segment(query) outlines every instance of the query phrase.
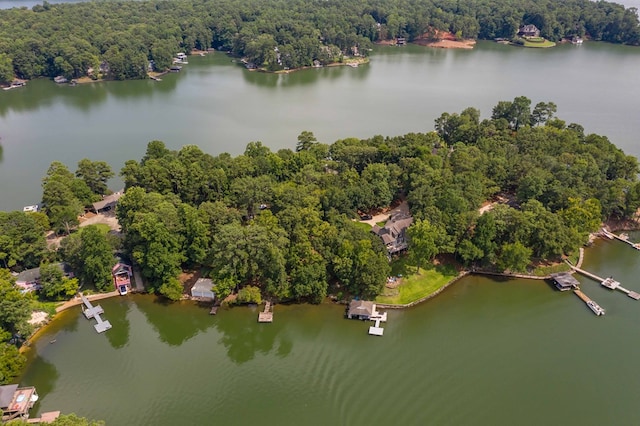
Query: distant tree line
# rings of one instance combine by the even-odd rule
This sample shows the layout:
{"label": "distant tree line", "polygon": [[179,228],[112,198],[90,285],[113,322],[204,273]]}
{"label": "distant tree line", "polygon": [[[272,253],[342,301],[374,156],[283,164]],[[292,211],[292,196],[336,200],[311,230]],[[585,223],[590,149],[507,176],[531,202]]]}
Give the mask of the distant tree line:
{"label": "distant tree line", "polygon": [[10,81],[15,75],[21,78],[62,75],[72,79],[86,75],[90,67],[96,74],[104,62],[109,67],[102,69],[107,78],[118,79],[146,78],[148,63],[152,59],[158,69],[168,69],[176,52],[212,48],[230,52],[262,67],[273,70],[314,65],[314,60],[324,64],[340,60],[342,55],[357,52],[365,56],[373,42],[404,37],[410,40],[442,30],[467,38],[493,39],[498,37],[511,38],[522,24],[535,24],[545,38],[557,41],[564,37],[589,35],[592,39],[640,46],[640,31],[636,9],[604,1],[574,0],[419,0],[398,1],[378,0],[336,0],[317,2],[301,0],[189,0],[179,1],[155,0],[151,1],[95,2],[52,5],[46,2],[31,9],[19,8],[0,11],[0,82]]}

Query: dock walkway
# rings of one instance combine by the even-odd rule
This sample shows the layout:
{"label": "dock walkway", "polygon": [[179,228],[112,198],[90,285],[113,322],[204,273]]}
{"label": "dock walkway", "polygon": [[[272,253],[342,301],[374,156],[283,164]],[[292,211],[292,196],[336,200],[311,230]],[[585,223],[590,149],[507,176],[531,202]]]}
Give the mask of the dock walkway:
{"label": "dock walkway", "polygon": [[603,286],[612,290],[618,290],[624,293],[629,297],[635,300],[640,300],[640,293],[635,292],[627,289],[621,286],[620,282],[616,281],[611,277],[605,279],[594,274],[579,268],[575,266],[570,265],[573,270],[597,281]]}
{"label": "dock walkway", "polygon": [[107,320],[103,320],[100,315],[104,313],[103,308],[99,305],[94,307],[91,303],[85,296],[81,294],[81,297],[83,305],[82,309],[84,314],[87,319],[95,318],[97,322],[94,326],[95,330],[100,333],[112,328],[111,323]]}
{"label": "dock walkway", "polygon": [[616,239],[625,243],[637,250],[640,250],[640,243],[635,243],[629,240],[629,239],[628,235],[624,234],[618,235],[608,231],[607,230],[603,228],[602,231],[607,237]]}
{"label": "dock walkway", "polygon": [[595,314],[599,316],[605,314],[605,310],[599,306],[596,302],[592,300],[585,294],[580,290],[576,289],[575,288],[574,292],[579,298],[585,302],[585,303],[594,313]]}
{"label": "dock walkway", "polygon": [[273,312],[271,312],[271,305],[270,301],[266,301],[264,309],[264,311],[260,312],[258,318],[258,322],[261,323],[269,323],[273,322]]}

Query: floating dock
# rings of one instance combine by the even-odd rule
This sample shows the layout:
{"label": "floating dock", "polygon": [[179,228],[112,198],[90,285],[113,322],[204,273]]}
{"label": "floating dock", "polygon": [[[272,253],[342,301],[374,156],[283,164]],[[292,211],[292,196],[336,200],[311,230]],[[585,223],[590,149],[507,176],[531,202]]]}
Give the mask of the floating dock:
{"label": "floating dock", "polygon": [[598,316],[605,315],[605,310],[598,305],[597,303],[592,300],[585,294],[580,290],[576,289],[575,288],[574,292],[580,299],[584,301],[587,306]]}
{"label": "floating dock", "polygon": [[273,322],[273,312],[271,312],[271,305],[270,301],[266,301],[264,311],[259,313],[258,320],[259,323],[269,323]]}
{"label": "floating dock", "polygon": [[87,319],[95,318],[97,322],[94,326],[95,330],[99,333],[101,333],[112,328],[111,323],[107,320],[103,320],[100,315],[104,313],[103,308],[99,305],[94,307],[88,299],[84,295],[80,295],[83,303],[82,309],[84,314]]}
{"label": "floating dock", "polygon": [[387,313],[385,312],[381,314],[376,312],[368,319],[375,321],[375,325],[369,327],[369,335],[383,336],[384,330],[380,325],[381,322],[387,322]]}

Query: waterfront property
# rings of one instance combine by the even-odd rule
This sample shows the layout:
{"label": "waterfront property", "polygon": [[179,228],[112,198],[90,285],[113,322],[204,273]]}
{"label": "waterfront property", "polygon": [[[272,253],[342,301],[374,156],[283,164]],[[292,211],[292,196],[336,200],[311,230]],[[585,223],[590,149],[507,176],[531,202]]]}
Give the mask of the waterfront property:
{"label": "waterfront property", "polygon": [[196,282],[191,289],[191,297],[204,300],[214,300],[215,294],[213,291],[213,283],[211,279],[207,278],[199,278]]}
{"label": "waterfront property", "polygon": [[406,229],[413,223],[413,218],[407,213],[400,212],[398,213],[394,213],[384,225],[383,227],[376,225],[373,226],[372,231],[381,238],[387,249],[389,255],[395,254],[408,248],[408,241],[406,235]]}
{"label": "waterfront property", "polygon": [[92,204],[93,209],[96,213],[105,212],[115,208],[119,199],[124,195],[124,190],[121,190],[107,196],[104,196],[102,200]]}
{"label": "waterfront property", "polygon": [[573,266],[570,266],[573,270],[586,276],[599,282],[603,286],[612,290],[618,290],[624,293],[629,297],[635,300],[640,300],[640,293],[635,292],[627,289],[621,286],[621,283],[615,280],[611,277],[606,278],[606,279],[584,270]]}
{"label": "waterfront property", "polygon": [[347,319],[353,319],[368,320],[376,311],[376,304],[371,301],[356,300],[352,300],[348,308],[347,315]]}
{"label": "waterfront property", "polygon": [[[40,281],[40,267],[22,271],[17,275],[16,280],[16,285],[20,288],[23,293],[39,290],[41,288]],[[56,265],[63,273],[66,277],[70,278],[74,276],[70,266],[65,263],[58,263],[54,265]]]}
{"label": "waterfront property", "polygon": [[27,419],[29,415],[29,411],[38,399],[38,396],[35,387],[27,387],[21,388],[16,384],[0,386],[0,408],[2,411],[2,422],[5,422],[16,419]]}
{"label": "waterfront property", "polygon": [[558,290],[563,291],[567,291],[573,289],[577,289],[579,286],[579,282],[571,273],[567,272],[557,272],[559,273],[554,273],[550,275],[551,279]]}
{"label": "waterfront property", "polygon": [[132,266],[122,262],[118,262],[112,269],[112,274],[114,285],[117,291],[122,295],[126,295],[131,289]]}
{"label": "waterfront property", "polygon": [[539,37],[540,35],[540,31],[536,26],[532,24],[527,24],[529,25],[525,25],[521,26],[518,32],[518,35],[524,37]]}

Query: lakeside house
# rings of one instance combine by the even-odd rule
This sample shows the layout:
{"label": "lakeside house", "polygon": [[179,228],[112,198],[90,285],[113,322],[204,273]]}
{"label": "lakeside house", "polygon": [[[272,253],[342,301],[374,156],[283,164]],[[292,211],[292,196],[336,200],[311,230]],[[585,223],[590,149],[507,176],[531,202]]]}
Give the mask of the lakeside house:
{"label": "lakeside house", "polygon": [[527,24],[529,25],[525,25],[521,26],[517,34],[520,36],[525,37],[539,37],[540,35],[540,31],[536,26],[532,24]]}
{"label": "lakeside house", "polygon": [[131,265],[129,265],[121,261],[112,267],[112,275],[115,288],[121,295],[125,295],[131,291],[131,278],[133,274]]}
{"label": "lakeside house", "polygon": [[[40,267],[22,271],[17,275],[15,284],[18,286],[23,293],[39,290],[41,288],[40,281]],[[68,264],[64,263],[56,263],[55,265],[61,270],[66,277],[71,278],[74,276],[73,272]]]}
{"label": "lakeside house", "polygon": [[215,293],[213,291],[213,283],[211,279],[207,278],[199,278],[196,282],[191,289],[191,296],[198,299],[205,300],[209,300],[213,301],[215,297]]}
{"label": "lakeside house", "polygon": [[550,274],[551,279],[558,290],[562,291],[566,291],[578,288],[579,282],[571,273],[567,272],[560,272],[556,273]]}
{"label": "lakeside house", "polygon": [[27,419],[29,416],[29,411],[38,399],[38,395],[36,391],[35,387],[27,387],[21,388],[16,384],[0,386],[0,408],[2,411],[2,415],[1,419],[3,423],[16,419]]}
{"label": "lakeside house", "polygon": [[92,204],[93,210],[97,213],[105,212],[110,210],[114,208],[117,204],[118,200],[124,195],[124,189],[122,190],[106,196],[104,196],[102,200]]}
{"label": "lakeside house", "polygon": [[408,248],[408,241],[406,235],[406,230],[413,222],[413,218],[407,213],[398,212],[392,215],[382,227],[375,225],[372,228],[372,232],[379,236],[382,240],[386,247],[389,255],[395,254]]}

